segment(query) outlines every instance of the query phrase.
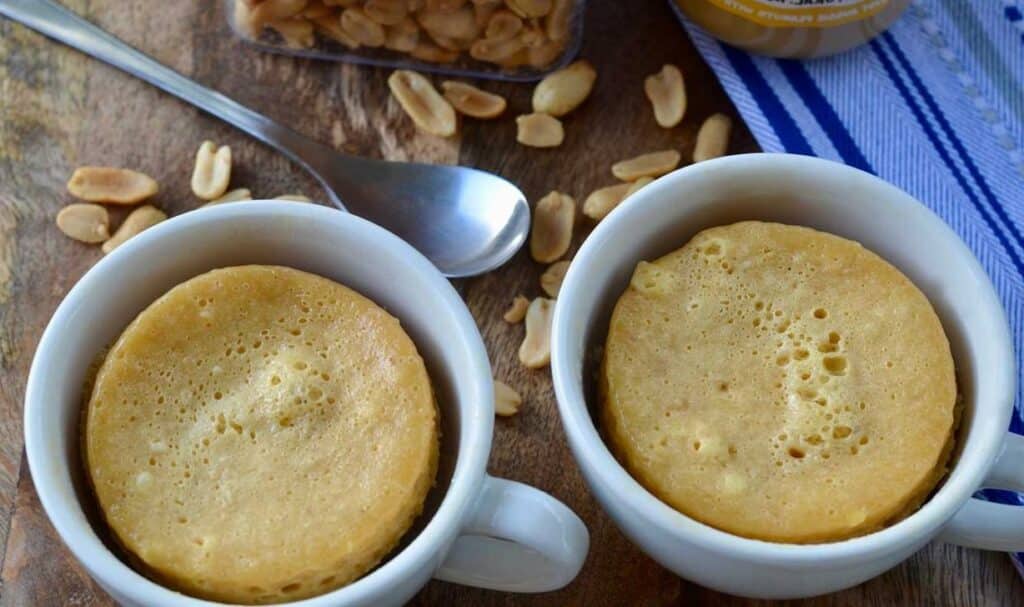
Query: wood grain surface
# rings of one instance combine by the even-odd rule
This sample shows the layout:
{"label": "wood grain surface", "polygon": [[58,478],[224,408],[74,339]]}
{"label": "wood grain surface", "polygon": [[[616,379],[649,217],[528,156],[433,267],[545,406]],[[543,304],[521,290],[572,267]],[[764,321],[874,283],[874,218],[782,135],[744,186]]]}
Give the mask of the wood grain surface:
{"label": "wood grain surface", "polygon": [[[57,538],[38,502],[23,455],[21,413],[26,378],[34,348],[48,319],[68,289],[100,256],[99,249],[73,242],[56,231],[55,213],[70,200],[63,186],[73,167],[87,164],[124,165],[153,175],[163,186],[155,203],[172,215],[199,206],[187,187],[194,151],[203,138],[231,145],[236,157],[233,185],[249,187],[259,197],[301,192],[316,198],[322,194],[312,180],[287,160],[231,128],[142,83],[0,18],[0,556],[2,567],[1,606],[108,605],[113,602],[84,573]],[[372,157],[463,164],[497,172],[516,182],[533,201],[554,188],[582,198],[593,189],[614,182],[608,170],[611,162],[639,153],[675,146],[688,158],[699,121],[716,110],[736,115],[720,87],[688,41],[663,0],[590,1],[582,55],[595,65],[600,75],[593,97],[565,120],[566,142],[555,150],[533,150],[516,145],[514,115],[529,111],[530,85],[485,83],[484,88],[508,96],[511,111],[497,122],[465,121],[460,135],[447,141],[418,133],[387,93],[385,70],[299,60],[257,52],[232,38],[219,1],[63,0],[67,6],[164,63],[308,135],[343,150]],[[707,591],[666,571],[630,544],[591,498],[571,457],[558,420],[548,371],[524,370],[515,359],[523,328],[501,322],[501,315],[514,294],[539,295],[538,279],[543,269],[522,252],[501,270],[457,284],[483,333],[497,376],[520,390],[526,402],[520,416],[497,421],[490,473],[530,483],[563,500],[585,520],[591,533],[591,552],[578,579],[562,591],[532,596],[483,591],[433,581],[413,600],[413,605],[500,605],[573,606],[759,604]],[[853,589],[797,604],[821,606],[858,605],[1021,605],[1024,587],[1005,555],[932,544],[895,570]],[[690,102],[685,123],[669,131],[657,127],[642,92],[642,79],[668,61],[678,64],[686,75]],[[750,134],[739,127],[732,138],[731,152],[756,151]],[[574,250],[591,226],[584,220],[574,242]]]}

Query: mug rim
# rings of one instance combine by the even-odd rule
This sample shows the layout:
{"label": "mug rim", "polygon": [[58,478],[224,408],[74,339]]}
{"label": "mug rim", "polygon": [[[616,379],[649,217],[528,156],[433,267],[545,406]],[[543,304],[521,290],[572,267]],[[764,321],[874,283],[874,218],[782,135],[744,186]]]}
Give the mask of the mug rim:
{"label": "mug rim", "polygon": [[[968,247],[943,220],[911,195],[876,176],[838,162],[803,155],[773,153],[756,153],[728,156],[693,164],[668,174],[636,193],[602,220],[579,249],[564,280],[555,308],[552,330],[552,375],[560,416],[576,460],[590,482],[613,492],[633,514],[651,523],[664,532],[720,554],[731,555],[761,563],[810,567],[848,563],[898,544],[933,536],[971,497],[1000,452],[1012,412],[1016,378],[1013,350],[1006,316],[987,274]],[[820,544],[790,544],[747,538],[712,527],[678,511],[652,494],[620,464],[599,434],[597,423],[591,416],[582,387],[585,381],[574,366],[581,361],[568,358],[569,345],[577,335],[569,316],[583,303],[578,291],[597,263],[607,264],[607,251],[601,251],[602,245],[620,231],[619,225],[635,219],[648,205],[664,207],[671,192],[686,191],[686,183],[711,169],[719,180],[749,178],[758,172],[798,172],[824,182],[853,175],[865,180],[877,196],[911,214],[915,222],[926,223],[943,235],[942,245],[953,250],[966,261],[971,271],[985,277],[980,314],[991,314],[999,328],[998,342],[988,346],[1001,352],[1002,368],[994,372],[1003,381],[995,393],[1008,395],[1005,405],[995,415],[974,422],[985,424],[985,431],[997,440],[973,442],[975,465],[955,480],[948,476],[938,490],[914,513],[892,525],[862,536]]]}
{"label": "mug rim", "polygon": [[[492,441],[494,419],[485,404],[491,400],[491,368],[482,338],[466,305],[450,283],[420,252],[387,230],[353,214],[320,205],[259,199],[238,204],[226,204],[183,213],[144,231],[98,261],[76,283],[59,304],[40,338],[30,369],[24,401],[23,430],[27,462],[40,503],[64,544],[94,579],[130,599],[145,605],[189,605],[213,607],[228,604],[192,596],[155,582],[128,565],[104,544],[98,531],[85,516],[81,497],[73,491],[74,500],[67,500],[61,486],[66,479],[46,454],[48,435],[54,432],[44,418],[50,405],[44,398],[52,358],[66,355],[62,348],[70,318],[95,289],[102,289],[119,269],[135,263],[139,253],[200,223],[220,222],[224,228],[243,216],[271,222],[286,218],[329,224],[341,233],[360,233],[380,249],[405,258],[405,262],[427,279],[429,290],[416,292],[418,296],[440,297],[458,330],[454,335],[472,366],[453,371],[468,378],[473,391],[456,401],[460,413],[459,444],[450,481],[436,510],[406,546],[371,571],[345,586],[323,594],[278,604],[284,606],[325,607],[371,600],[387,592],[439,552],[457,536],[482,486]],[[447,350],[455,347],[447,340],[442,346]],[[62,457],[68,470],[75,466]],[[368,254],[357,258],[372,259]]]}

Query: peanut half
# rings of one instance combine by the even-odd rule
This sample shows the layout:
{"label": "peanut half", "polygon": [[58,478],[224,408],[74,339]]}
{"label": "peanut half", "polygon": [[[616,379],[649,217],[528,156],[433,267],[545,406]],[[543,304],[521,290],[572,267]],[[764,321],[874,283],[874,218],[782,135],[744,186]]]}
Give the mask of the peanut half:
{"label": "peanut half", "polygon": [[553,298],[557,298],[560,289],[570,265],[570,261],[560,261],[551,265],[540,277],[540,284],[543,291]]}
{"label": "peanut half", "polygon": [[525,315],[530,302],[527,298],[521,295],[517,295],[513,300],[508,310],[504,313],[503,318],[507,323],[516,324],[522,321]]}
{"label": "peanut half", "polygon": [[384,27],[369,17],[361,9],[354,8],[347,8],[342,12],[340,20],[342,30],[350,37],[362,45],[369,47],[379,47],[384,45],[386,38]]}
{"label": "peanut half", "polygon": [[687,102],[684,80],[680,71],[675,65],[665,64],[659,73],[646,77],[644,84],[644,90],[652,106],[656,121],[661,127],[670,128],[679,124],[682,120],[686,110]]}
{"label": "peanut half", "polygon": [[552,191],[540,200],[535,206],[530,245],[531,256],[537,261],[543,263],[550,263],[559,259],[567,252],[571,242],[575,217],[575,202],[571,196],[556,191]]}
{"label": "peanut half", "polygon": [[102,245],[103,253],[109,253],[128,240],[149,228],[167,219],[167,215],[160,210],[150,205],[146,205],[133,210],[126,218],[110,239],[106,240]]}
{"label": "peanut half", "polygon": [[230,180],[232,165],[232,153],[229,146],[223,146],[219,147],[211,141],[203,141],[197,152],[191,182],[191,189],[196,196],[205,200],[213,200],[223,195],[227,190]]}
{"label": "peanut half", "polygon": [[726,114],[716,113],[705,120],[698,132],[693,157],[695,163],[725,155],[727,151],[732,121]]}
{"label": "peanut half", "polygon": [[517,131],[517,142],[526,146],[542,148],[559,146],[564,140],[564,130],[562,124],[558,119],[544,113],[535,113],[516,117]]}
{"label": "peanut half", "polygon": [[315,39],[314,26],[312,22],[305,19],[292,18],[290,19],[282,19],[268,22],[266,25],[278,32],[287,47],[295,49],[307,49],[313,47],[315,43]]}
{"label": "peanut half", "polygon": [[441,84],[443,95],[454,108],[460,113],[472,117],[482,119],[489,119],[497,117],[505,111],[507,104],[506,100],[501,96],[486,92],[469,84],[455,81],[446,81]]}
{"label": "peanut half", "polygon": [[675,169],[681,160],[681,154],[675,150],[666,150],[641,155],[615,163],[611,168],[613,175],[617,178],[624,181],[633,181],[642,177],[657,177],[665,174]]}
{"label": "peanut half", "polygon": [[202,205],[198,208],[204,208],[224,203],[237,202],[241,201],[252,200],[252,195],[250,190],[246,188],[239,188],[227,192],[221,196]]}
{"label": "peanut half", "polygon": [[514,12],[522,18],[538,18],[546,16],[552,9],[553,0],[505,0],[505,4]]}
{"label": "peanut half", "polygon": [[584,215],[598,222],[606,216],[625,199],[633,185],[632,183],[623,183],[594,190],[584,201],[583,210]]}
{"label": "peanut half", "polygon": [[630,183],[630,188],[627,190],[626,195],[623,200],[624,200],[647,185],[653,182],[655,180],[651,177],[642,177]]}
{"label": "peanut half", "polygon": [[435,135],[446,137],[454,135],[457,129],[457,122],[455,112],[451,105],[440,95],[427,78],[418,73],[407,70],[395,70],[388,79],[388,84],[392,93],[405,112],[409,115],[418,128]]}
{"label": "peanut half", "polygon": [[512,416],[518,413],[522,403],[522,398],[515,390],[503,382],[494,379],[494,390],[495,412],[497,415],[505,417]]}
{"label": "peanut half", "polygon": [[303,202],[307,203],[314,202],[310,198],[302,194],[283,194],[274,197],[274,200],[284,201]]}
{"label": "peanut half", "polygon": [[87,243],[98,243],[106,241],[110,237],[109,230],[109,215],[107,209],[97,204],[85,203],[75,203],[65,207],[56,215],[56,222],[59,229],[70,238]]}
{"label": "peanut half", "polygon": [[584,60],[579,60],[546,76],[535,88],[532,99],[532,105],[535,112],[539,112],[558,117],[565,115],[583,103],[592,91],[597,75],[590,63]]}
{"label": "peanut half", "polygon": [[538,297],[532,301],[528,308],[525,318],[525,326],[526,334],[518,353],[519,359],[524,366],[534,369],[542,367],[550,363],[551,322],[553,317],[554,302],[546,298]]}
{"label": "peanut half", "polygon": [[132,205],[142,201],[156,194],[159,188],[157,182],[145,174],[128,169],[108,167],[87,167],[76,168],[67,184],[68,192],[77,198],[91,202],[95,202]]}

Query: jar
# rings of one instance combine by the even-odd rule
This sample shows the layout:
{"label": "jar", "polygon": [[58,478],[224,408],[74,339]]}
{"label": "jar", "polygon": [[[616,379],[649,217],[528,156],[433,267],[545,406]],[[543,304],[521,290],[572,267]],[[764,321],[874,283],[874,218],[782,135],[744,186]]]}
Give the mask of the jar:
{"label": "jar", "polygon": [[867,42],[888,28],[909,5],[911,0],[672,0],[676,8],[686,17],[712,35],[731,45],[756,53],[775,57],[806,58],[825,56],[841,52]]}
{"label": "jar", "polygon": [[569,63],[580,49],[585,0],[224,0],[227,15],[235,34],[264,50],[299,56],[463,76],[518,81],[538,80],[548,73]]}

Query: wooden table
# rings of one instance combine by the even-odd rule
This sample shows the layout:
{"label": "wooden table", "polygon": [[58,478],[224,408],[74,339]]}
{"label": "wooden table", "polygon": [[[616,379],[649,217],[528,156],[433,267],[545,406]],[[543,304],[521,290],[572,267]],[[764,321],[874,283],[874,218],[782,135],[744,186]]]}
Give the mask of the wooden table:
{"label": "wooden table", "polygon": [[[140,82],[0,18],[0,537],[2,572],[0,605],[107,605],[112,603],[68,554],[39,506],[23,455],[21,416],[25,382],[35,345],[50,315],[69,288],[100,256],[99,250],[66,239],[56,229],[52,218],[69,200],[63,186],[73,167],[89,164],[129,166],[153,175],[163,186],[156,203],[172,215],[197,207],[187,180],[197,144],[207,138],[232,146],[236,157],[235,186],[246,186],[262,197],[291,192],[321,195],[313,181],[285,159],[229,127]],[[662,0],[620,2],[594,0],[588,9],[583,56],[595,64],[600,75],[592,99],[566,119],[566,144],[551,152],[517,146],[513,116],[528,110],[531,86],[489,83],[484,87],[508,96],[511,111],[498,122],[465,121],[461,134],[449,141],[417,133],[387,93],[384,70],[298,60],[255,52],[230,36],[219,1],[64,0],[70,7],[166,64],[306,134],[344,150],[373,157],[464,164],[497,172],[517,182],[532,200],[555,188],[582,198],[592,189],[612,183],[607,167],[617,159],[673,146],[689,156],[698,122],[714,111],[736,113]],[[587,522],[592,550],[579,578],[562,592],[531,596],[482,591],[433,581],[416,599],[416,605],[643,605],[748,604],[686,582],[657,565],[627,541],[590,496],[572,460],[558,420],[548,372],[522,369],[515,358],[523,328],[502,323],[500,316],[514,294],[539,295],[538,278],[543,269],[522,252],[502,270],[457,283],[485,338],[497,376],[519,389],[527,403],[519,416],[497,422],[490,472],[534,485],[565,501]],[[1020,605],[1024,587],[1005,555],[933,544],[898,568],[857,588],[807,602],[814,605]],[[642,78],[668,61],[680,65],[687,77],[690,102],[685,124],[669,131],[656,127],[642,92]],[[732,138],[732,152],[756,151],[751,135],[740,127]],[[579,230],[574,245],[582,241],[587,230]]]}

